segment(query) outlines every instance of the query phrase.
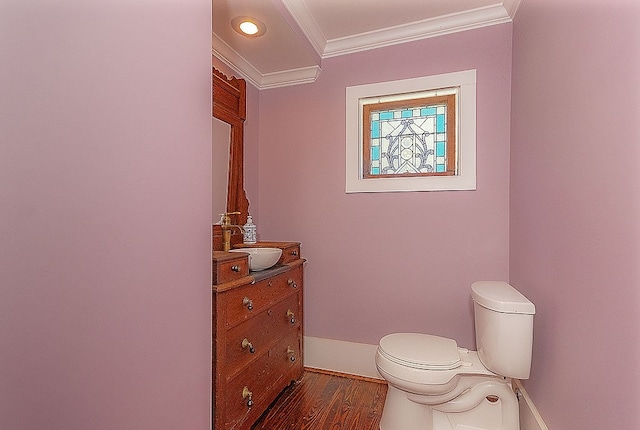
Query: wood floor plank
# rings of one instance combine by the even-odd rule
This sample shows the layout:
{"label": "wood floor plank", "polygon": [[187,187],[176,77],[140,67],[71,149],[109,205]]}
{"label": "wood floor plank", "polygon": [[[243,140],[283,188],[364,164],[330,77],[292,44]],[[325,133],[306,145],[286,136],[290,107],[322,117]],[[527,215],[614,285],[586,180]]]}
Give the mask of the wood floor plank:
{"label": "wood floor plank", "polygon": [[387,386],[381,383],[306,370],[302,380],[287,388],[261,418],[254,424],[253,430],[378,430],[383,407],[386,396]]}

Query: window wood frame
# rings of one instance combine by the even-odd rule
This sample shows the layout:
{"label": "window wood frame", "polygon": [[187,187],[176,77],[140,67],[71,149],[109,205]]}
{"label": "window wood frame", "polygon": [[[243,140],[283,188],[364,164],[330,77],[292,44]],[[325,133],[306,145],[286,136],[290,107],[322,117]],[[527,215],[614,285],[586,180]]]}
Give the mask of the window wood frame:
{"label": "window wood frame", "polygon": [[[363,114],[362,121],[362,170],[361,174],[363,179],[411,177],[455,176],[457,173],[457,150],[458,146],[456,130],[457,119],[456,114],[457,109],[456,104],[456,94],[446,94],[410,99],[363,104],[362,109]],[[446,129],[447,136],[446,143],[446,167],[444,172],[405,173],[389,174],[371,174],[371,112],[400,109],[414,109],[418,107],[440,105],[446,105],[447,124]]]}

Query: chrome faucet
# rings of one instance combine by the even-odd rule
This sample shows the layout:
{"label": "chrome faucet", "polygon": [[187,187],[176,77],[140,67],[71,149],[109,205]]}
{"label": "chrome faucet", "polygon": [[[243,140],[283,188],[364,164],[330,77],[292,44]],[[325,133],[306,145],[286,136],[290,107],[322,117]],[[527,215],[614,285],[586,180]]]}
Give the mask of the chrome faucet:
{"label": "chrome faucet", "polygon": [[231,244],[231,233],[233,228],[237,228],[241,234],[245,233],[243,227],[236,225],[231,224],[230,217],[232,215],[237,215],[241,212],[231,212],[229,213],[220,214],[221,218],[221,227],[223,231],[223,250],[226,252],[230,250]]}

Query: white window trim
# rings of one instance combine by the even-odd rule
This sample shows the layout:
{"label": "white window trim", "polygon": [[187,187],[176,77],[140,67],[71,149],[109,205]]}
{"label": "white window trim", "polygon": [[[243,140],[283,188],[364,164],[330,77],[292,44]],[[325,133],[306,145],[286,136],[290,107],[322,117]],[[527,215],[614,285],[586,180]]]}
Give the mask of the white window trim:
{"label": "white window trim", "polygon": [[[459,190],[476,190],[476,69],[424,77],[356,86],[346,88],[346,193],[377,192],[428,191]],[[452,176],[380,178],[363,179],[362,174],[362,105],[361,100],[373,97],[433,90],[452,87],[459,87],[457,136],[458,140],[458,175]]]}

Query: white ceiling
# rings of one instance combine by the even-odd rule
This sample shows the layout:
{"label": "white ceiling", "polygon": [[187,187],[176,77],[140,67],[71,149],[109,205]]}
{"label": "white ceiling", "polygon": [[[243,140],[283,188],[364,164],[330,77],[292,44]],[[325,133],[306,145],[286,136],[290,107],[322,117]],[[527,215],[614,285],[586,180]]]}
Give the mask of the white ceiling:
{"label": "white ceiling", "polygon": [[[322,59],[400,43],[512,21],[522,0],[290,0],[212,0],[212,50],[214,55],[260,89],[303,83],[313,82],[321,71]],[[247,38],[235,32],[231,26],[231,20],[238,16],[252,16],[264,22],[267,28],[266,34],[257,38]]]}

